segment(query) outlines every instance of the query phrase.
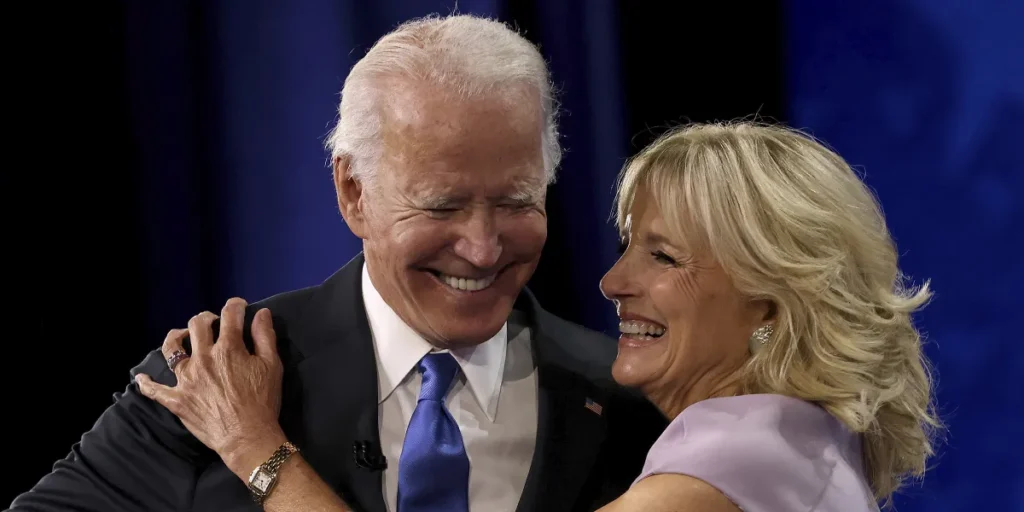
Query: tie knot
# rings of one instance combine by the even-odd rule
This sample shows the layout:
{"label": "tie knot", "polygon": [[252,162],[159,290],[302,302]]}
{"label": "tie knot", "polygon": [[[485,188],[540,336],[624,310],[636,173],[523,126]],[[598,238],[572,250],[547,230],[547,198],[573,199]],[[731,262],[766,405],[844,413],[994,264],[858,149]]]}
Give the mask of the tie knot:
{"label": "tie knot", "polygon": [[424,400],[442,401],[451,385],[453,380],[459,369],[457,361],[448,353],[433,353],[423,357],[418,365],[422,375],[422,381],[419,399]]}

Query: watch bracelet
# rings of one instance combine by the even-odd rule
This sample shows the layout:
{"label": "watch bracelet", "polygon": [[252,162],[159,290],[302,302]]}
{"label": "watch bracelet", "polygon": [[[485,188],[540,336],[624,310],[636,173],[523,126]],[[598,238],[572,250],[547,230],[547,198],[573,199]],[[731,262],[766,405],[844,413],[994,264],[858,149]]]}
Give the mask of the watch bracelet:
{"label": "watch bracelet", "polygon": [[298,452],[298,448],[290,442],[286,442],[279,447],[274,453],[263,465],[270,471],[275,473],[279,468],[293,453]]}

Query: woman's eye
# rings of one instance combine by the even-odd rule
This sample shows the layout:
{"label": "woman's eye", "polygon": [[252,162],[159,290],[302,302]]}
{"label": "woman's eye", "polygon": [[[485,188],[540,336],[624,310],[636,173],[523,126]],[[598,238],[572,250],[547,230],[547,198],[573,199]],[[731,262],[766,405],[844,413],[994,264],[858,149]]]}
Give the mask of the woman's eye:
{"label": "woman's eye", "polygon": [[661,251],[656,251],[651,253],[655,258],[657,260],[663,263],[671,265],[675,265],[677,264],[676,260],[671,257],[665,253]]}

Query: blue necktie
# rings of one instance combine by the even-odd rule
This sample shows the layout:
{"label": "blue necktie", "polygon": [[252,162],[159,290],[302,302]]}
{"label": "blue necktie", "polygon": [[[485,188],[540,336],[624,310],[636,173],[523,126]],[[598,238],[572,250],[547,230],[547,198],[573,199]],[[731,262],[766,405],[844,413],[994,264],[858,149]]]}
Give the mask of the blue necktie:
{"label": "blue necktie", "polygon": [[468,512],[468,498],[469,462],[459,427],[444,404],[444,399],[459,368],[456,360],[448,352],[426,355],[418,364],[422,375],[422,385],[418,401],[407,430],[399,463],[398,512]]}

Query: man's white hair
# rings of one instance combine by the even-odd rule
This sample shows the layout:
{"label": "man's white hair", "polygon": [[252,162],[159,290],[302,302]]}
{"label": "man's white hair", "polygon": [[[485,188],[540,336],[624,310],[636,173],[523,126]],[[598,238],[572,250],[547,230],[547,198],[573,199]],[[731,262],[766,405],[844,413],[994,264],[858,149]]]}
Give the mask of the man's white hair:
{"label": "man's white hair", "polygon": [[558,138],[557,107],[546,62],[534,45],[504,24],[493,20],[469,15],[438,16],[434,15],[406,22],[381,38],[351,70],[342,89],[338,122],[327,138],[326,146],[331,152],[332,161],[338,157],[349,157],[352,176],[363,180],[374,177],[382,150],[381,131],[384,123],[381,100],[388,97],[388,81],[395,79],[418,81],[441,87],[459,98],[490,97],[527,104],[511,96],[522,93],[522,86],[534,88],[539,94],[544,122],[542,137],[544,165],[548,182],[553,182],[562,153]]}

